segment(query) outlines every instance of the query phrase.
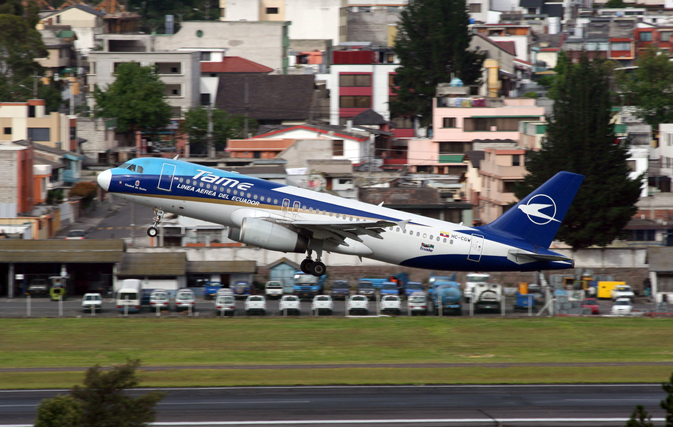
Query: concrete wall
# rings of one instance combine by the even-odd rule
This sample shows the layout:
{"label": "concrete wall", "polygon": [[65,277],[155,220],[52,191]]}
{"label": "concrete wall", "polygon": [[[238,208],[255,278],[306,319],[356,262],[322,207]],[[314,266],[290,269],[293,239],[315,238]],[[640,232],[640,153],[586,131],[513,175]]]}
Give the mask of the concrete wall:
{"label": "concrete wall", "polygon": [[285,166],[286,169],[307,167],[308,160],[321,159],[332,159],[332,140],[322,139],[299,139],[285,150],[275,157],[288,161]]}
{"label": "concrete wall", "polygon": [[77,125],[77,136],[88,140],[81,145],[83,154],[96,164],[98,161],[98,154],[103,153],[117,146],[115,135],[113,130],[107,130],[105,122],[110,119],[98,118],[78,118]]}
{"label": "concrete wall", "polygon": [[[370,42],[376,46],[388,46],[388,28],[391,26],[396,26],[399,20],[399,10],[388,10],[388,6],[381,6],[379,7],[372,7],[369,12],[349,10],[347,14],[347,41],[355,41]],[[370,2],[364,1],[359,4],[369,4]]]}

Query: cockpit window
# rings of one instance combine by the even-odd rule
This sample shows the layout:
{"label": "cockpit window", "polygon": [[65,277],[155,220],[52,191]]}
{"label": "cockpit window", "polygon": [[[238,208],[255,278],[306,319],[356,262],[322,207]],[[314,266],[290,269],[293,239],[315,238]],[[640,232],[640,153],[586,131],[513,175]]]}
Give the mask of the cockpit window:
{"label": "cockpit window", "polygon": [[119,168],[124,169],[126,169],[129,165],[129,163],[127,162],[119,166]]}
{"label": "cockpit window", "polygon": [[135,172],[136,170],[136,165],[132,164],[131,164],[126,168],[129,170]]}
{"label": "cockpit window", "polygon": [[144,170],[142,166],[136,165],[129,162],[126,162],[119,166],[119,168],[124,169],[126,169],[130,171],[139,173],[143,173]]}
{"label": "cockpit window", "polygon": [[137,166],[137,172],[139,173],[143,173],[143,167],[141,166]]}

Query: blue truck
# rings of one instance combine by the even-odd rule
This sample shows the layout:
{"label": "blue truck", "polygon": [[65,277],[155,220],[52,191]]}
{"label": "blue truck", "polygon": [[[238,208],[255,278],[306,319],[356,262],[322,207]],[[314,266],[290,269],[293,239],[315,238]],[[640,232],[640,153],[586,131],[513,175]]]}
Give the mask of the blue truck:
{"label": "blue truck", "polygon": [[243,299],[252,294],[252,286],[249,282],[245,281],[236,281],[232,288],[233,293],[236,299]]}
{"label": "blue truck", "polygon": [[223,286],[221,282],[213,281],[207,281],[203,286],[203,295],[205,300],[214,300],[218,290],[222,288]]}
{"label": "blue truck", "polygon": [[380,289],[383,283],[389,281],[388,279],[384,278],[361,278],[360,277],[359,282],[369,282],[372,284],[375,289]]}
{"label": "blue truck", "polygon": [[462,291],[459,284],[455,281],[439,280],[435,280],[429,292],[431,298],[435,309],[435,314],[439,315],[441,309],[442,314],[447,314],[462,315]]}
{"label": "blue truck", "polygon": [[404,286],[404,290],[406,297],[409,297],[412,293],[417,292],[422,292],[424,291],[423,284],[420,282],[409,282]]}
{"label": "blue truck", "polygon": [[399,295],[399,291],[398,284],[394,282],[383,282],[380,289],[380,293],[381,297],[382,297],[386,295],[393,295],[397,296]]}
{"label": "blue truck", "polygon": [[311,299],[315,296],[323,293],[324,284],[326,277],[325,275],[318,277],[305,273],[301,271],[297,271],[294,276],[294,294],[300,298],[306,298]]}

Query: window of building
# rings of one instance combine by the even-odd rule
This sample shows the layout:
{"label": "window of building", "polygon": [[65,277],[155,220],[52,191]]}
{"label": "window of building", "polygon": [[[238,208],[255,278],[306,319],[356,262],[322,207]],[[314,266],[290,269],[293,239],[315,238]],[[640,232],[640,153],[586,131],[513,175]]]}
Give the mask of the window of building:
{"label": "window of building", "polygon": [[390,120],[396,125],[394,126],[398,129],[413,129],[414,125],[414,119],[411,117],[397,117]]}
{"label": "window of building", "polygon": [[50,141],[50,128],[28,128],[28,138],[34,141]]}
{"label": "window of building", "polygon": [[399,86],[399,80],[397,76],[397,74],[390,74],[389,77],[389,86],[394,87]]}
{"label": "window of building", "polygon": [[516,187],[517,182],[511,181],[503,181],[502,186],[503,184],[503,192],[506,193],[514,193],[515,185]]}
{"label": "window of building", "polygon": [[211,61],[211,52],[200,52],[200,61]]}
{"label": "window of building", "polygon": [[629,170],[629,171],[634,172],[636,171],[636,161],[634,160],[627,160],[626,163]]}
{"label": "window of building", "polygon": [[661,31],[660,34],[660,40],[663,41],[670,41],[672,32],[670,31]]}
{"label": "window of building", "polygon": [[210,105],[210,94],[208,93],[202,93],[201,96],[201,105]]}
{"label": "window of building", "polygon": [[371,12],[371,6],[359,6],[358,8],[358,12],[364,12],[368,13]]}
{"label": "window of building", "polygon": [[481,4],[469,4],[469,12],[472,13],[481,13]]}
{"label": "window of building", "polygon": [[340,96],[340,108],[371,108],[371,96]]}
{"label": "window of building", "polygon": [[642,41],[652,41],[652,32],[641,32],[639,35],[639,40]]}
{"label": "window of building", "polygon": [[530,118],[522,117],[495,117],[493,118],[464,118],[464,131],[491,131],[492,129],[496,131],[518,131],[520,121],[530,121]]}
{"label": "window of building", "polygon": [[631,49],[631,44],[628,42],[615,42],[611,43],[611,50],[614,51],[630,51]]}
{"label": "window of building", "polygon": [[31,105],[29,105],[28,108],[28,117],[36,117],[36,111],[35,106]]}
{"label": "window of building", "polygon": [[439,142],[439,154],[457,154],[466,153],[472,149],[472,142],[466,141],[447,141],[443,142]]}
{"label": "window of building", "polygon": [[456,126],[456,118],[452,117],[446,117],[444,118],[443,119],[443,123],[442,127],[445,128],[455,128]]}
{"label": "window of building", "polygon": [[267,7],[266,10],[266,14],[277,14],[279,13],[279,9],[276,7]]}
{"label": "window of building", "polygon": [[96,73],[96,63],[94,62],[89,62],[89,67],[88,74],[95,75]]}
{"label": "window of building", "polygon": [[339,79],[339,83],[340,87],[371,87],[371,74],[340,74]]}
{"label": "window of building", "polygon": [[77,129],[75,126],[71,126],[70,129],[70,138],[71,140],[75,140],[77,137]]}
{"label": "window of building", "polygon": [[333,156],[343,156],[344,154],[344,141],[342,140],[333,140],[332,143],[333,152]]}
{"label": "window of building", "polygon": [[514,155],[512,155],[512,166],[521,166],[520,155],[518,154]]}
{"label": "window of building", "polygon": [[655,241],[656,239],[655,234],[655,230],[628,230],[627,241],[641,241],[639,242],[648,241]]}
{"label": "window of building", "polygon": [[12,131],[12,128],[10,127],[4,127],[4,134],[7,135],[11,135]]}

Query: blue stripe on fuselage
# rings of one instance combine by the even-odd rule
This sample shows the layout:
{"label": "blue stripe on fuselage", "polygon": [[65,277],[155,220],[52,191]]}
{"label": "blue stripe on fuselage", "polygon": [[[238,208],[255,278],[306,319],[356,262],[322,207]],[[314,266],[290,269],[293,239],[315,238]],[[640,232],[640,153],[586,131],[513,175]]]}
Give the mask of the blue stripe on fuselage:
{"label": "blue stripe on fuselage", "polygon": [[401,266],[426,269],[431,269],[449,271],[533,271],[546,270],[565,269],[572,268],[569,263],[557,262],[544,262],[540,261],[523,264],[517,264],[501,256],[481,256],[480,261],[476,262],[468,260],[466,254],[458,255],[426,255],[409,259],[400,263]]}

